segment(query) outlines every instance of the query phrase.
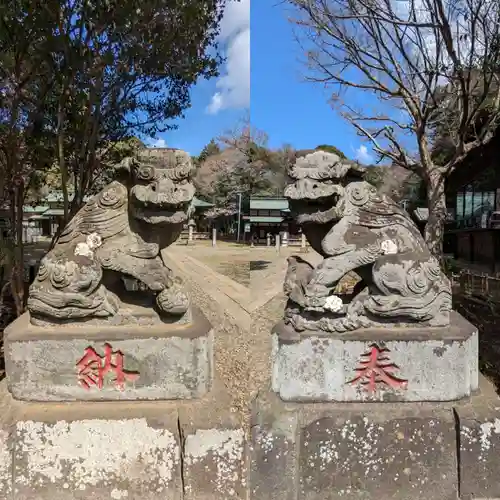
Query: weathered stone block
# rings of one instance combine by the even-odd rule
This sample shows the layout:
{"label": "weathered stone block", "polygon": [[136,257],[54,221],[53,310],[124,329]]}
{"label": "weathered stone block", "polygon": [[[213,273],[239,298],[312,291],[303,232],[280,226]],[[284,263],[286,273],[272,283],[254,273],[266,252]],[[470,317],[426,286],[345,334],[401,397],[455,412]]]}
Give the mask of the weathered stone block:
{"label": "weathered stone block", "polygon": [[459,451],[460,463],[460,498],[466,500],[482,500],[489,499],[494,500],[500,498],[500,482],[499,478],[500,466],[500,399],[491,383],[482,377],[480,386],[481,392],[469,401],[455,407],[456,414],[460,432],[460,447]]}
{"label": "weathered stone block", "polygon": [[[199,398],[209,391],[213,376],[213,338],[210,324],[200,311],[194,310],[192,323],[187,325],[170,325],[164,324],[145,326],[138,325],[118,326],[79,325],[35,326],[30,324],[28,314],[23,315],[5,330],[5,356],[7,377],[9,389],[16,399],[38,401],[115,400],[159,400]],[[120,380],[120,363],[123,363],[124,377]],[[99,388],[100,377],[103,383]]]}
{"label": "weathered stone block", "polygon": [[[456,425],[452,404],[410,403],[404,405],[391,403],[350,403],[300,404],[283,402],[275,395],[261,395],[253,410],[253,425],[259,427],[252,437],[252,470],[250,482],[251,498],[257,500],[375,500],[381,498],[395,500],[456,500],[458,493],[458,475]],[[261,430],[265,427],[267,436],[263,442]],[[292,424],[285,428],[284,423]]]}
{"label": "weathered stone block", "polygon": [[383,408],[379,404],[376,408],[332,410],[320,418],[315,418],[302,428],[300,440],[300,489],[303,500],[343,499],[348,500],[386,498],[397,500],[432,500],[457,498],[458,486],[454,421],[451,409],[426,411],[416,405],[403,411],[394,406]]}
{"label": "weathered stone block", "polygon": [[277,500],[296,500],[298,488],[298,411],[288,411],[280,402],[275,395],[267,394],[260,397],[254,402],[252,416],[252,435],[250,483],[251,498],[256,500],[260,499]]}
{"label": "weathered stone block", "polygon": [[247,438],[242,425],[234,416],[229,402],[222,388],[218,388],[202,400],[190,402],[182,405],[179,409],[179,420],[183,445],[183,470],[184,500],[214,500],[247,498],[248,452]]}
{"label": "weathered stone block", "polygon": [[285,401],[349,402],[362,401],[452,401],[468,396],[478,387],[478,338],[477,329],[454,311],[449,328],[361,329],[346,334],[302,333],[298,341],[290,341],[279,337],[280,326],[276,327],[273,337],[273,361],[272,388]]}
{"label": "weathered stone block", "polygon": [[11,399],[3,382],[0,389],[10,399],[12,436],[13,445],[12,450],[13,463],[6,473],[13,478],[13,497],[17,500],[86,500],[90,498],[97,500],[182,500],[180,445],[178,426],[178,415],[174,402],[157,402],[69,403],[54,405],[19,402]]}
{"label": "weathered stone block", "polygon": [[12,451],[13,445],[11,419],[12,410],[10,404],[11,398],[5,388],[5,383],[0,383],[0,500],[12,500],[12,470],[13,464]]}

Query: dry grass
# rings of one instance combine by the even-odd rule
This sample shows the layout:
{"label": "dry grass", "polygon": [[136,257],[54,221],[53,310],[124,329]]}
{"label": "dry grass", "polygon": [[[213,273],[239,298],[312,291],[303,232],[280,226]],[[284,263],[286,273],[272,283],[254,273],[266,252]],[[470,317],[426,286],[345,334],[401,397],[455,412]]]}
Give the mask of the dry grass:
{"label": "dry grass", "polygon": [[241,251],[237,251],[233,252],[216,255],[215,253],[209,256],[207,255],[199,259],[218,273],[222,274],[247,287],[250,285],[250,264],[248,255],[242,255]]}
{"label": "dry grass", "polygon": [[226,247],[222,250],[203,249],[201,248],[193,250],[189,253],[192,257],[200,261],[215,271],[239,283],[244,286],[250,286],[250,263],[248,251],[241,247],[235,248]]}

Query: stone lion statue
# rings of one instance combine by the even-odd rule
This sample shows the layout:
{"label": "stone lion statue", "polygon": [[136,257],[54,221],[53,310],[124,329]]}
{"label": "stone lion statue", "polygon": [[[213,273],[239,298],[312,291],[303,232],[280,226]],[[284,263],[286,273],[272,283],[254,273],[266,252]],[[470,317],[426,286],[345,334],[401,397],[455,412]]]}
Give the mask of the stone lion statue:
{"label": "stone lion statue", "polygon": [[[137,157],[124,159],[117,167],[116,179],[88,201],[65,227],[53,249],[42,259],[37,276],[30,288],[27,306],[33,320],[55,321],[80,321],[94,318],[109,319],[119,315],[119,311],[139,305],[156,309],[161,317],[174,320],[184,315],[189,310],[190,300],[181,283],[162,260],[161,251],[176,240],[190,217],[195,189],[192,182],[193,166],[190,156],[185,152],[177,150],[152,151],[144,150]],[[125,283],[128,278],[140,283],[140,290],[134,293],[127,291]]]}
{"label": "stone lion statue", "polygon": [[[390,198],[379,193],[375,187],[364,180],[365,168],[355,163],[346,161],[331,153],[316,151],[298,159],[288,172],[291,181],[285,191],[292,214],[300,225],[313,249],[323,256],[323,261],[315,268],[299,257],[291,257],[285,283],[285,291],[289,298],[285,318],[285,324],[296,331],[307,330],[323,330],[331,332],[344,332],[363,327],[396,325],[415,326],[444,326],[449,324],[451,305],[451,284],[441,269],[439,263],[431,254],[418,229],[407,213]],[[349,301],[333,294],[339,281],[352,270],[361,277]]]}

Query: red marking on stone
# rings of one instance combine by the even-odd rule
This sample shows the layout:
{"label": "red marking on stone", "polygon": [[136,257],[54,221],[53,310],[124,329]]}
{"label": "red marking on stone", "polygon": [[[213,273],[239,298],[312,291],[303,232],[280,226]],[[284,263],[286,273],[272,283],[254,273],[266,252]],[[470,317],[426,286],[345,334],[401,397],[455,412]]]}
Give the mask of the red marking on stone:
{"label": "red marking on stone", "polygon": [[116,375],[113,382],[118,390],[123,391],[125,386],[125,381],[133,381],[139,378],[139,373],[130,371],[124,370],[123,353],[120,351],[113,352],[111,344],[106,343],[104,346],[104,356],[100,356],[93,347],[86,347],[84,355],[76,365],[78,372],[79,383],[84,389],[89,390],[93,386],[102,389],[104,384],[104,378],[107,373],[112,372]]}
{"label": "red marking on stone", "polygon": [[357,373],[356,377],[347,383],[356,384],[360,384],[365,388],[367,392],[371,393],[375,392],[379,384],[384,384],[395,389],[407,389],[407,380],[401,379],[392,374],[400,367],[391,362],[388,355],[389,351],[387,348],[380,348],[376,345],[372,345],[370,351],[362,355],[360,362],[360,367],[355,370]]}

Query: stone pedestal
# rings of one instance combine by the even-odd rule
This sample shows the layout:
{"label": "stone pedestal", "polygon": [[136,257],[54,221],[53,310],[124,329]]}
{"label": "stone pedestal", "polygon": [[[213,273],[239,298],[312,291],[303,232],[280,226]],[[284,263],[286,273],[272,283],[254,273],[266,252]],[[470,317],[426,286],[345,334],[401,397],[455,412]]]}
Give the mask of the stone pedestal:
{"label": "stone pedestal", "polygon": [[[455,422],[452,408],[429,404],[424,407],[416,404],[400,405],[390,403],[301,405],[273,401],[273,396],[268,394],[257,404],[253,422],[254,444],[251,471],[252,498],[282,500],[296,499],[303,500],[373,500],[378,499],[409,500],[454,500],[458,498],[458,487]],[[279,489],[274,489],[277,482]]]}
{"label": "stone pedestal", "polygon": [[220,381],[216,381],[212,392],[203,399],[183,403],[179,405],[179,430],[183,449],[182,474],[184,490],[183,500],[204,500],[257,499],[257,497],[248,497],[247,493],[249,485],[248,476],[249,443],[246,429],[242,426],[241,415],[235,411],[231,398]]}
{"label": "stone pedestal", "polygon": [[288,247],[288,232],[286,231],[284,231],[282,237],[282,247]]}
{"label": "stone pedestal", "polygon": [[295,500],[377,500],[381,499],[402,500],[495,500],[500,497],[500,484],[498,480],[500,441],[500,400],[487,380],[481,377],[481,390],[470,398],[458,402],[386,403],[285,403],[273,393],[262,392],[254,405],[252,419],[252,449],[250,482],[252,499]]}
{"label": "stone pedestal", "polygon": [[247,498],[248,482],[248,445],[245,433],[231,408],[225,386],[215,383],[212,391],[203,398],[190,401],[137,401],[46,403],[15,401],[9,393],[4,380],[0,384],[0,500],[169,500],[214,500]]}
{"label": "stone pedestal", "polygon": [[185,324],[159,324],[145,325],[135,324],[115,325],[79,324],[35,326],[31,324],[28,314],[21,316],[5,330],[4,344],[6,369],[9,390],[16,399],[31,401],[95,401],[118,400],[162,400],[199,398],[209,391],[213,376],[213,339],[211,325],[201,312],[195,309],[192,315],[192,321]]}
{"label": "stone pedestal", "polygon": [[301,252],[303,253],[307,252],[307,241],[306,237],[304,233],[302,233],[301,236]]}
{"label": "stone pedestal", "polygon": [[495,500],[500,499],[500,482],[499,478],[500,464],[500,400],[498,396],[498,388],[493,387],[492,383],[485,383],[481,377],[481,394],[462,404],[458,405],[455,409],[456,420],[459,432],[457,436],[459,441],[459,474],[461,479],[460,500]]}
{"label": "stone pedestal", "polygon": [[469,396],[478,387],[478,330],[457,313],[453,312],[450,326],[445,328],[383,329],[361,329],[343,334],[303,333],[292,339],[286,336],[286,328],[281,324],[274,329],[273,344],[272,388],[284,401],[339,402],[399,401],[407,402],[428,401],[450,401]]}

